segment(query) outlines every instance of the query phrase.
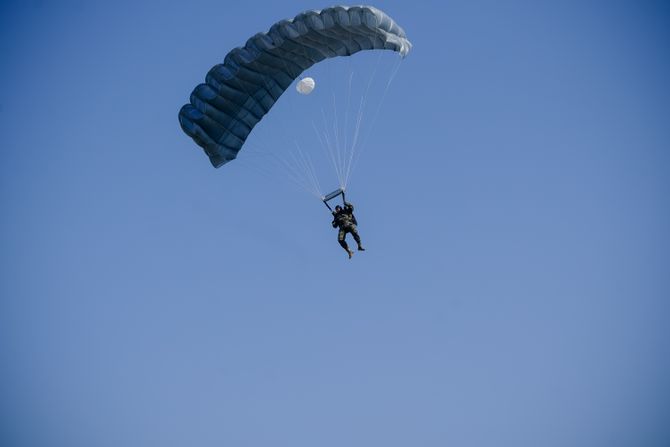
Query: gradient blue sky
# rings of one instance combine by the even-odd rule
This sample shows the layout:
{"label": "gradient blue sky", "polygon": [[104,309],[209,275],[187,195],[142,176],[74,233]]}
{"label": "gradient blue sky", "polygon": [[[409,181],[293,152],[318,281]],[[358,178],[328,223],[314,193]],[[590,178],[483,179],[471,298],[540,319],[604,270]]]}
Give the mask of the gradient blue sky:
{"label": "gradient blue sky", "polygon": [[[328,6],[309,1],[205,1],[161,2],[9,1],[0,5],[0,230],[0,445],[14,447],[271,446],[658,447],[670,445],[669,251],[670,9],[665,2],[641,1],[379,1],[375,4],[403,25],[415,46],[394,81],[361,158],[350,189],[368,251],[347,261],[322,204],[288,184],[259,174],[241,159],[216,171],[178,125],[176,113],[211,66],[254,33],[303,10]],[[269,138],[304,125],[299,99],[291,89],[261,130]],[[314,100],[329,89],[325,74],[318,74]],[[360,58],[358,68],[370,70],[373,59]]]}

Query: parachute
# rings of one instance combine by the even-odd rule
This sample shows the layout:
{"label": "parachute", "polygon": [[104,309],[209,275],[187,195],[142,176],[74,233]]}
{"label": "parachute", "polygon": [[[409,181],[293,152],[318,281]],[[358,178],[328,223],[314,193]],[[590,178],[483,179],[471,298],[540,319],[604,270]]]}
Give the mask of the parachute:
{"label": "parachute", "polygon": [[[362,50],[392,50],[405,57],[412,47],[403,30],[384,12],[371,6],[337,6],[319,10],[311,10],[301,13],[291,20],[283,20],[273,25],[267,33],[259,33],[249,39],[244,46],[236,48],[229,52],[222,63],[214,66],[206,76],[206,81],[195,88],[190,97],[190,103],[183,106],[178,114],[180,126],[203,149],[216,169],[235,158],[255,126],[270,110],[282,94],[300,74],[315,64],[329,58],[352,55]],[[304,92],[309,93],[314,86],[313,79]]]}

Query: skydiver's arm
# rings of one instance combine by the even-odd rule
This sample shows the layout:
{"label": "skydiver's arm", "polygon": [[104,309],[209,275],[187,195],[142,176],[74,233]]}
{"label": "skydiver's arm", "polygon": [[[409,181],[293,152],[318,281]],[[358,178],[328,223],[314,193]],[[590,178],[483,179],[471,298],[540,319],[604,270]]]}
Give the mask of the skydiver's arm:
{"label": "skydiver's arm", "polygon": [[354,210],[354,206],[350,203],[346,202],[344,203],[344,207],[350,211],[352,211]]}

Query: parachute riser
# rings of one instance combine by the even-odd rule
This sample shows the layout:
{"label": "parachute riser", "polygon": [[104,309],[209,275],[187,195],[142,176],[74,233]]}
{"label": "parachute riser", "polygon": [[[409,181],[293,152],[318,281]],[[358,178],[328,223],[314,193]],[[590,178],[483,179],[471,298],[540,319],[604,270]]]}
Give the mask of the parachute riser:
{"label": "parachute riser", "polygon": [[346,204],[345,192],[343,188],[338,188],[338,189],[324,196],[322,199],[323,202],[330,211],[333,212],[333,210],[329,204],[327,203],[331,200],[341,195],[342,197],[343,204]]}

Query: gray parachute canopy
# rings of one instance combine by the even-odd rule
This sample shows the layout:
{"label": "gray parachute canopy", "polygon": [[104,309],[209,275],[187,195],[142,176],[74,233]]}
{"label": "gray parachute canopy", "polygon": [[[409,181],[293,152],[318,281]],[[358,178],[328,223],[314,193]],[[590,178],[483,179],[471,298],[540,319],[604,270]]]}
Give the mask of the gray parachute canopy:
{"label": "gray parachute canopy", "polygon": [[269,111],[281,95],[302,72],[321,60],[338,56],[349,56],[363,50],[384,49],[396,51],[403,57],[410,51],[411,45],[402,29],[382,11],[370,6],[337,6],[321,10],[312,10],[301,13],[292,20],[283,20],[273,25],[267,33],[258,33],[247,41],[244,47],[235,48],[227,54],[223,63],[213,67],[206,76],[206,82],[197,86],[190,95],[190,103],[183,106],[179,113],[179,121],[183,131],[202,147],[215,167],[219,167],[235,158],[253,128]]}

